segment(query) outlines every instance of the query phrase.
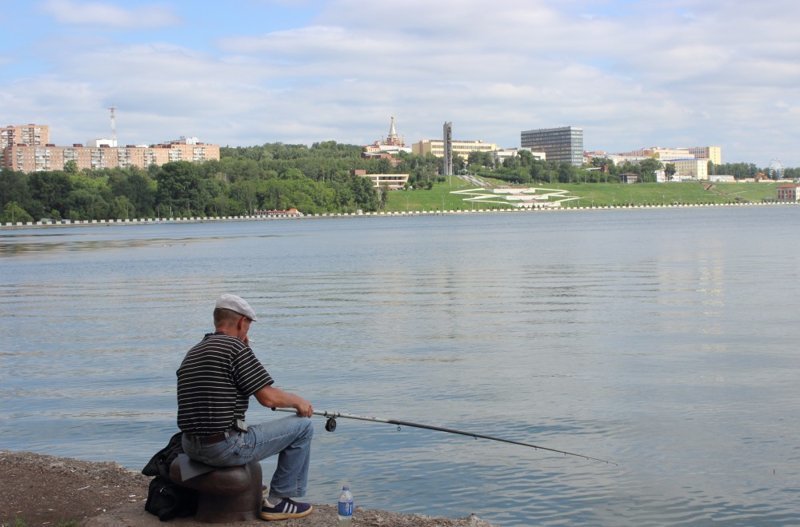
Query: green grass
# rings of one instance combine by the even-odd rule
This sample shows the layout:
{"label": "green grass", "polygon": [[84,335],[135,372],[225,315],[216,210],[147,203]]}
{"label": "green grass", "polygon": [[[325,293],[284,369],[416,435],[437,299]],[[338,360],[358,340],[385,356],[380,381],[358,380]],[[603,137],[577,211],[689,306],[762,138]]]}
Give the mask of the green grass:
{"label": "green grass", "polygon": [[624,184],[580,184],[560,185],[556,188],[568,189],[572,194],[581,198],[570,203],[569,206],[649,205],[689,204],[721,204],[741,202],[751,202],[760,203],[766,200],[775,200],[777,191],[775,183],[727,183],[686,182],[682,183],[649,183],[628,185]]}
{"label": "green grass", "polygon": [[[728,183],[685,182],[681,183],[649,183],[628,185],[616,183],[557,184],[535,185],[541,187],[567,190],[579,199],[564,203],[565,207],[695,204],[724,204],[740,202],[760,203],[764,201],[770,201],[776,198],[776,183]],[[455,190],[474,188],[471,184],[457,177],[450,177],[446,183],[437,183],[429,190],[393,191],[389,193],[385,210],[389,212],[408,212],[451,210],[469,210],[502,208],[502,205],[478,204],[464,201],[464,196],[450,194]],[[486,181],[495,186],[509,186],[502,181],[487,179]]]}
{"label": "green grass", "polygon": [[401,190],[389,192],[386,206],[384,210],[388,212],[411,212],[453,210],[466,210],[489,209],[499,207],[483,204],[474,204],[464,201],[464,196],[451,194],[452,191],[473,188],[475,187],[458,177],[448,177],[448,182],[434,184],[432,190]]}

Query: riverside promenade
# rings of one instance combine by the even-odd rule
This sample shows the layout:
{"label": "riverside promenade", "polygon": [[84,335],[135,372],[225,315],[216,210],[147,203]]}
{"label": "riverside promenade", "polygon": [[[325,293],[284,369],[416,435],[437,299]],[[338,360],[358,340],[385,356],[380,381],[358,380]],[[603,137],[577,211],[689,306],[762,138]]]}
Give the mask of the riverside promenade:
{"label": "riverside promenade", "polygon": [[598,206],[558,207],[539,206],[531,207],[480,209],[436,209],[417,211],[387,211],[369,212],[298,214],[216,216],[206,216],[93,220],[44,220],[33,222],[7,222],[0,225],[0,229],[14,229],[38,227],[78,226],[145,225],[214,222],[252,221],[302,220],[307,219],[361,217],[389,217],[452,215],[550,213],[586,211],[690,208],[736,208],[798,206],[800,203],[784,202],[755,203],[741,202],[737,203],[664,204],[620,205]]}

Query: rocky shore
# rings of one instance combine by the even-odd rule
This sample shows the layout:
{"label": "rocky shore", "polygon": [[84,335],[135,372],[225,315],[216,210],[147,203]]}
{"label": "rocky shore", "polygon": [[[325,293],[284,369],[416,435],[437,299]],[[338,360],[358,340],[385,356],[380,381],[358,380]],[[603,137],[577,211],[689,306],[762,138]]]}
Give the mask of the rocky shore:
{"label": "rocky shore", "polygon": [[[44,526],[52,527],[81,525],[87,527],[157,527],[165,524],[143,510],[150,478],[111,462],[91,462],[24,452],[0,451],[0,527],[14,527],[21,525],[28,527]],[[461,519],[437,518],[419,515],[407,515],[357,508],[353,527],[493,527],[473,515]],[[315,505],[315,511],[307,518],[276,523],[282,527],[335,527],[337,522],[335,507],[330,505]],[[186,518],[173,520],[168,523],[180,527],[208,526]],[[214,525],[234,527],[264,527],[264,521]]]}

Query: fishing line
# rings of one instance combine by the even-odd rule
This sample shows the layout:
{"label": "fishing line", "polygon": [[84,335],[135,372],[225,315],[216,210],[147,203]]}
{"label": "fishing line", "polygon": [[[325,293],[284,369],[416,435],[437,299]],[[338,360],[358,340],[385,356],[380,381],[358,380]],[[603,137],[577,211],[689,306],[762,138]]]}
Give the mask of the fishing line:
{"label": "fishing line", "polygon": [[[327,418],[325,429],[330,432],[336,431],[336,418],[349,419],[398,425],[398,430],[403,426],[443,432],[471,437],[475,439],[484,439],[532,448],[538,450],[546,451],[582,458],[588,460],[601,462],[617,466],[617,463],[608,460],[576,453],[528,443],[471,432],[425,424],[386,418],[348,414],[336,411],[314,411],[312,414]],[[276,411],[295,413],[295,409],[283,408],[272,408]]]}

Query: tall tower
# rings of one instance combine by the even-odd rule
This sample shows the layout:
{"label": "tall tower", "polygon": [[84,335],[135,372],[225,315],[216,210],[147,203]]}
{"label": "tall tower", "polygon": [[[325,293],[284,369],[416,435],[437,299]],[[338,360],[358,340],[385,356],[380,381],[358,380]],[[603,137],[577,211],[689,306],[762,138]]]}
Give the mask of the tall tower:
{"label": "tall tower", "polygon": [[386,141],[386,145],[396,145],[400,142],[397,133],[395,124],[395,120],[394,116],[391,116],[390,129]]}
{"label": "tall tower", "polygon": [[445,122],[443,126],[443,137],[444,159],[443,175],[448,176],[453,175],[453,163],[452,140],[452,122]]}
{"label": "tall tower", "polygon": [[116,125],[115,112],[116,108],[112,105],[109,109],[110,111],[110,117],[112,138],[112,146],[117,147],[118,145],[117,140]]}

